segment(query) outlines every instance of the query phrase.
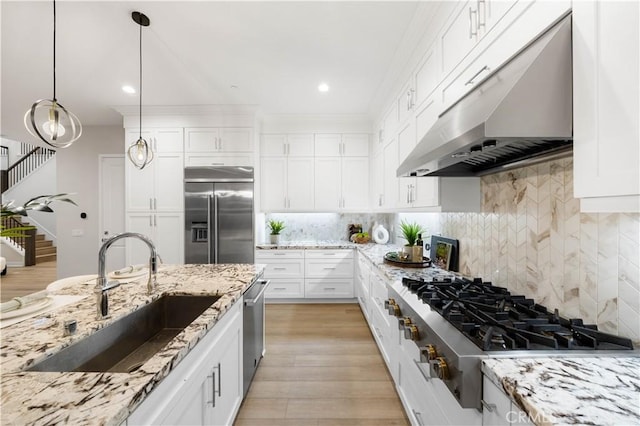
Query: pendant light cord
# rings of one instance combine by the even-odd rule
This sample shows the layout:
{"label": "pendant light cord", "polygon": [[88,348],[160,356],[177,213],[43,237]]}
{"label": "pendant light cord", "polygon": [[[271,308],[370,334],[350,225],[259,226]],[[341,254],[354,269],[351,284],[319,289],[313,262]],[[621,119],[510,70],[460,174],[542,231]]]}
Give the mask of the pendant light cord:
{"label": "pendant light cord", "polygon": [[142,63],[143,65],[142,58],[142,25],[139,25],[140,28],[139,37],[139,92],[140,90],[139,96],[140,100],[139,105],[139,130],[140,134],[139,136],[142,140]]}
{"label": "pendant light cord", "polygon": [[56,2],[57,1],[53,0],[53,101],[55,102],[57,101],[56,96]]}

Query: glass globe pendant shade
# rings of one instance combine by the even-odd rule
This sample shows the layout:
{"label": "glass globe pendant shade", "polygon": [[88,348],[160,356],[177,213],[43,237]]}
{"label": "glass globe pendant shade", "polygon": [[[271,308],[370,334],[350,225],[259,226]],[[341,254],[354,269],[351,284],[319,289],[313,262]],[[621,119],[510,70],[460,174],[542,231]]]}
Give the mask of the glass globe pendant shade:
{"label": "glass globe pendant shade", "polygon": [[142,169],[153,160],[154,155],[147,142],[141,137],[137,141],[130,145],[127,151],[127,155],[130,160],[134,165],[137,168],[141,170]]}
{"label": "glass globe pendant shade", "polygon": [[66,148],[79,139],[82,133],[82,127],[78,118],[55,100],[46,99],[36,101],[29,110],[25,113],[24,120],[25,127],[31,135],[40,139],[49,145],[55,148]]}

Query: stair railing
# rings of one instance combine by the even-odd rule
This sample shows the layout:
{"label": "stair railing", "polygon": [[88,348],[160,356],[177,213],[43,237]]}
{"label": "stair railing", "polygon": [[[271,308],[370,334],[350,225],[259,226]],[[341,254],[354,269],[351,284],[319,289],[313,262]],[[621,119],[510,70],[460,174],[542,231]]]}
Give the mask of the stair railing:
{"label": "stair railing", "polygon": [[27,176],[46,162],[55,156],[56,151],[54,150],[38,146],[35,146],[25,154],[20,160],[8,167],[7,171],[6,188],[2,188],[2,192],[18,183]]}
{"label": "stair railing", "polygon": [[[21,232],[24,236],[6,236],[11,242],[24,250],[24,266],[31,266],[36,264],[36,234],[37,230],[35,228],[22,231]],[[11,216],[1,217],[2,223],[2,229],[25,227],[25,225],[19,220]]]}

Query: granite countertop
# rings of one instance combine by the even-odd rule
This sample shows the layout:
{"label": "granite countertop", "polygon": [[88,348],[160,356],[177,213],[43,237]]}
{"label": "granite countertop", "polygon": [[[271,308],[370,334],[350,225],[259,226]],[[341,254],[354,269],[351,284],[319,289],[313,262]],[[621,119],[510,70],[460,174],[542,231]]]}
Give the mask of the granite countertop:
{"label": "granite countertop", "polygon": [[294,250],[317,249],[353,249],[358,245],[349,241],[337,240],[317,240],[315,241],[285,241],[277,245],[271,244],[260,244],[256,245],[256,249],[261,250]]}
{"label": "granite countertop", "polygon": [[501,358],[487,359],[483,361],[483,373],[499,387],[503,389],[518,406],[537,425],[584,424],[611,425],[625,425],[640,424],[640,357],[560,357],[556,358],[529,358],[509,359]]}
{"label": "granite countertop", "polygon": [[[114,425],[124,422],[129,415],[154,388],[205,335],[241,296],[248,286],[262,274],[265,265],[221,265],[183,265],[163,266],[157,275],[158,291],[150,296],[146,294],[146,275],[109,291],[111,317],[102,321],[95,320],[96,302],[93,293],[94,279],[81,281],[74,285],[58,290],[54,294],[91,295],[79,302],[65,306],[52,312],[31,318],[2,329],[0,368],[1,368],[2,403],[1,424],[53,424],[57,423]],[[133,373],[49,372],[23,372],[22,370],[154,300],[165,294],[182,295],[220,295],[221,298],[159,352]],[[69,337],[63,336],[62,322],[69,319],[77,319],[78,333]]]}

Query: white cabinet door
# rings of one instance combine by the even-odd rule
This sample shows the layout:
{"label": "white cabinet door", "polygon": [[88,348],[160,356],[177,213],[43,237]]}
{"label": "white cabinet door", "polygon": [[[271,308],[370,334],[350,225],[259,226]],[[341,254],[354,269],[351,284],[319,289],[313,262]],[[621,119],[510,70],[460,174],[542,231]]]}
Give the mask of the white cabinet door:
{"label": "white cabinet door", "polygon": [[418,66],[415,73],[415,102],[417,107],[421,107],[423,103],[433,94],[441,79],[441,72],[438,62],[438,43],[434,43],[425,54],[421,62]]}
{"label": "white cabinet door", "polygon": [[182,154],[173,153],[169,154],[159,153],[151,164],[151,168],[154,172],[155,191],[154,200],[154,210],[163,211],[183,211],[184,193],[184,184],[183,179],[184,173],[183,158]]}
{"label": "white cabinet door", "polygon": [[353,284],[353,279],[305,279],[305,298],[350,298],[354,297]]}
{"label": "white cabinet door", "polygon": [[287,155],[291,157],[305,157],[317,155],[318,154],[314,154],[314,134],[288,134],[287,137]]}
{"label": "white cabinet door", "polygon": [[398,154],[397,139],[394,139],[389,145],[385,146],[383,153],[384,161],[384,187],[383,208],[396,208],[398,201],[398,194],[399,184],[398,179],[396,176],[396,171],[398,163]]}
{"label": "white cabinet door", "polygon": [[183,153],[183,145],[184,137],[182,128],[161,128],[153,130],[153,148],[158,153]]}
{"label": "white cabinet door", "polygon": [[229,324],[227,329],[223,331],[213,351],[212,356],[214,363],[212,370],[212,375],[214,379],[212,390],[214,390],[212,424],[225,425],[231,425],[241,404],[243,395],[243,379],[242,358],[243,354],[242,339],[241,315],[236,312],[234,321]]}
{"label": "white cabinet door", "polygon": [[152,211],[157,210],[182,211],[183,205],[183,174],[184,162],[182,153],[168,152],[156,152],[151,163],[141,170],[137,169],[130,161],[126,161],[125,174],[126,211]]}
{"label": "white cabinet door", "polygon": [[155,188],[155,169],[152,163],[141,170],[137,169],[128,159],[125,162],[125,182],[126,202],[125,206],[128,211],[148,211],[153,209],[153,199],[155,195],[154,186]]}
{"label": "white cabinet door", "polygon": [[342,156],[349,157],[358,157],[365,156],[365,157],[369,155],[369,134],[342,134]]}
{"label": "white cabinet door", "polygon": [[184,264],[184,225],[184,215],[180,212],[170,213],[172,212],[160,212],[154,214],[154,241],[158,253],[165,264]]}
{"label": "white cabinet door", "polygon": [[187,128],[185,132],[185,152],[249,152],[253,152],[252,133],[252,128]]}
{"label": "white cabinet door", "polygon": [[266,157],[277,156],[275,157],[286,156],[287,154],[287,134],[263,134],[261,136],[260,155]]}
{"label": "white cabinet door", "polygon": [[287,164],[288,165],[287,180],[287,207],[292,210],[314,210],[314,162],[313,158],[305,157],[289,157]]}
{"label": "white cabinet door", "polygon": [[400,126],[407,120],[411,118],[413,110],[415,103],[415,92],[413,80],[413,76],[403,87],[397,99],[398,123]]}
{"label": "white cabinet door", "polygon": [[[172,213],[128,213],[126,219],[126,231],[139,233],[149,238],[154,244],[158,253],[161,257],[163,263],[170,264],[180,264],[184,263],[184,218],[183,214],[178,212]],[[125,250],[127,265],[149,264],[150,254],[149,248],[143,242],[136,239],[127,238],[125,242]]]}
{"label": "white cabinet door", "polygon": [[314,145],[316,157],[338,157],[342,155],[342,134],[315,134],[315,141]]}
{"label": "white cabinet door", "polygon": [[374,154],[371,160],[370,176],[371,188],[371,203],[374,209],[381,209],[384,201],[384,157],[382,149]]}
{"label": "white cabinet door", "polygon": [[274,279],[270,279],[270,283],[268,288],[265,293],[265,297],[268,299],[287,298],[304,298],[304,288],[305,282],[304,278],[284,279],[286,278],[278,278]]}
{"label": "white cabinet door", "polygon": [[467,1],[460,5],[454,12],[439,36],[440,50],[442,57],[442,75],[447,75],[469,52],[475,44],[478,38],[477,31],[478,14],[475,0],[473,1]]}
{"label": "white cabinet door", "polygon": [[395,139],[395,132],[396,134],[399,119],[398,116],[398,104],[394,101],[388,109],[384,117],[383,145],[387,145]]}
{"label": "white cabinet door", "polygon": [[369,157],[343,157],[341,165],[342,170],[341,174],[342,188],[342,208],[348,210],[358,210],[367,209],[369,205],[368,201],[369,193]]}
{"label": "white cabinet door", "polygon": [[263,157],[261,160],[261,172],[260,177],[261,199],[262,211],[282,210],[286,208],[287,184],[287,159],[284,157]]}
{"label": "white cabinet door", "polygon": [[219,128],[220,150],[222,152],[242,152],[253,153],[253,136],[252,138],[253,128]]}
{"label": "white cabinet door", "polygon": [[640,113],[640,4],[636,2],[573,2],[573,67],[574,85],[573,89],[574,121],[574,195],[581,199],[581,210],[586,211],[640,211]]}
{"label": "white cabinet door", "polygon": [[403,162],[409,155],[414,148],[416,144],[415,127],[413,120],[408,120],[402,127],[398,135],[398,160],[399,164]]}
{"label": "white cabinet door", "polygon": [[340,157],[316,157],[314,162],[315,176],[314,194],[315,200],[315,209],[326,211],[334,211],[340,209],[342,206],[341,181],[341,166],[342,162]]}
{"label": "white cabinet door", "polygon": [[185,131],[185,152],[191,153],[192,152],[214,152],[219,151],[219,138],[220,136],[218,128],[187,128]]}

